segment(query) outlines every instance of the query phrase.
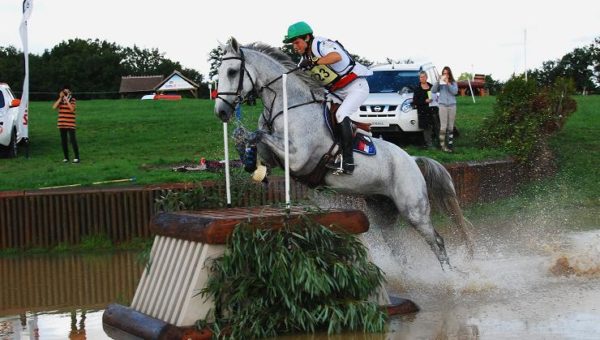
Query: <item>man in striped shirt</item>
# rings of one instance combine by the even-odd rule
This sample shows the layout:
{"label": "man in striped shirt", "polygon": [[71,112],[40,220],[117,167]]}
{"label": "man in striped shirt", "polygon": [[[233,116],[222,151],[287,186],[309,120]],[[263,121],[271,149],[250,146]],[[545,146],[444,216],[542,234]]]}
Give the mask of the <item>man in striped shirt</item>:
{"label": "man in striped shirt", "polygon": [[57,125],[60,131],[62,146],[64,157],[63,162],[69,162],[69,157],[68,140],[70,140],[74,153],[75,158],[73,159],[73,163],[79,163],[80,161],[78,146],[77,144],[75,131],[76,127],[76,101],[71,92],[70,87],[71,86],[65,85],[60,92],[58,98],[53,105],[53,109],[58,109],[58,123]]}

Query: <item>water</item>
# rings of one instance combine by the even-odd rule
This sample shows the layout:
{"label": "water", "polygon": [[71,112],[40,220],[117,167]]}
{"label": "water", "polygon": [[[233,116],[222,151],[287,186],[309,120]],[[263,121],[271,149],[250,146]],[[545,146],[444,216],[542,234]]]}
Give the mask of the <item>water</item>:
{"label": "water", "polygon": [[[395,234],[382,234],[375,229],[363,238],[372,246],[373,259],[388,275],[388,292],[414,300],[422,308],[418,314],[391,318],[386,334],[347,333],[330,337],[325,334],[287,336],[283,339],[594,339],[600,338],[600,225],[595,218],[590,226],[590,217],[598,214],[591,209],[574,214],[588,218],[566,220],[541,216],[509,216],[499,221],[480,221],[474,226],[477,249],[473,261],[466,260],[464,246],[452,230],[442,230],[452,264],[457,268],[453,273],[443,272],[436,258],[419,236],[408,227]],[[0,339],[35,339],[35,326],[40,339],[106,339],[101,323],[102,307],[113,301],[127,302],[131,300],[142,269],[132,253],[117,253],[91,259],[77,255],[60,258],[0,259],[0,282],[2,286],[0,305]]]}
{"label": "water", "polygon": [[117,252],[119,253],[89,256],[85,255],[35,256],[19,258],[0,258],[0,339],[97,339],[108,339],[103,331],[101,322],[103,309],[111,302],[128,303],[132,298],[143,268],[137,259],[136,253],[130,252]]}

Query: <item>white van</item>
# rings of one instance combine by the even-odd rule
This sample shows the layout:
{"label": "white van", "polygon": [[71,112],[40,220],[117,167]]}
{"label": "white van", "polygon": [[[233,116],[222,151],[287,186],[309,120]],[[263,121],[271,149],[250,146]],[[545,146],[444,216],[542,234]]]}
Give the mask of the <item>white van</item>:
{"label": "white van", "polygon": [[21,128],[22,124],[27,124],[19,119],[19,110],[20,100],[15,98],[9,86],[4,83],[0,83],[0,157],[7,157],[11,158],[17,156],[17,146],[22,138]]}
{"label": "white van", "polygon": [[418,119],[417,110],[412,107],[413,90],[419,83],[419,71],[425,71],[428,76],[428,81],[432,84],[437,81],[439,76],[435,67],[430,63],[422,64],[387,64],[370,67],[374,74],[366,78],[370,88],[370,94],[362,106],[350,117],[354,121],[371,124],[371,130],[375,136],[392,137],[399,137],[407,133],[422,133],[418,126]]}

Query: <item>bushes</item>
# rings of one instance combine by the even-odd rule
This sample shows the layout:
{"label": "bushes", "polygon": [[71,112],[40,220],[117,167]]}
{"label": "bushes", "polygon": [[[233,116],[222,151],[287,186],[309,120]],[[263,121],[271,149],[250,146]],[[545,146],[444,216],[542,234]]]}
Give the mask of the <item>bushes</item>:
{"label": "bushes", "polygon": [[520,161],[526,161],[531,159],[546,148],[548,138],[562,128],[568,118],[576,109],[576,103],[570,95],[574,92],[573,82],[559,78],[553,86],[539,89],[534,81],[525,81],[523,77],[514,77],[507,82],[503,90],[497,97],[497,101],[492,116],[484,120],[479,142],[484,146],[503,146]]}
{"label": "bushes", "polygon": [[[281,230],[262,230],[242,225],[234,231],[225,254],[212,262],[211,268],[212,274],[202,294],[214,299],[216,308],[212,311],[215,322],[210,325],[217,338],[250,339],[275,336],[291,332],[313,332],[318,329],[327,329],[330,334],[344,329],[371,332],[383,332],[388,315],[374,302],[367,301],[370,295],[378,289],[384,279],[381,270],[368,260],[367,250],[355,236],[342,232],[335,232],[307,219],[298,226],[288,226]],[[204,327],[207,323],[201,322],[199,326]]]}

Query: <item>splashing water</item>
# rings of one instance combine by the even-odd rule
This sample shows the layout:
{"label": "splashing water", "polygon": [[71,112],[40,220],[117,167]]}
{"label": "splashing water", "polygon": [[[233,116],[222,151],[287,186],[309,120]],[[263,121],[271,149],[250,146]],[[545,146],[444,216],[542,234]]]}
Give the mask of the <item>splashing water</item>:
{"label": "splashing water", "polygon": [[[466,250],[458,233],[454,234],[451,227],[437,229],[445,240],[450,261],[456,270],[445,273],[428,246],[412,228],[400,225],[386,229],[372,223],[369,232],[361,237],[370,250],[373,260],[386,274],[388,293],[412,299],[422,310],[412,316],[393,318],[390,324],[390,331],[383,339],[526,339],[597,339],[600,335],[600,224],[592,230],[581,232],[573,231],[581,226],[575,220],[567,223],[544,211],[535,216],[515,216],[491,223],[477,222],[474,226],[474,237],[477,248],[473,260],[467,260]],[[340,197],[336,196],[316,201],[323,207],[353,208],[364,209],[364,201],[358,197]],[[368,216],[371,221],[377,220],[377,216]]]}

